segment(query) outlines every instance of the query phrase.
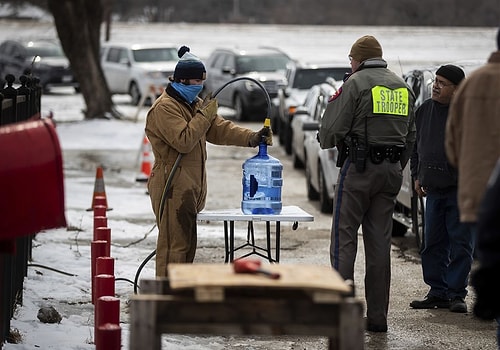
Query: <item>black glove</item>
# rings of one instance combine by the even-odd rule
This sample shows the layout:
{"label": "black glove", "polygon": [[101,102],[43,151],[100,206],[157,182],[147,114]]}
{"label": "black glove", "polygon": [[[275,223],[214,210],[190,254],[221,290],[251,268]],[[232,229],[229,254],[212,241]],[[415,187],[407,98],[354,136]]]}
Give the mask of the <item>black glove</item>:
{"label": "black glove", "polygon": [[217,115],[218,107],[217,99],[213,98],[212,99],[211,93],[206,96],[198,110],[198,112],[204,116],[211,124]]}
{"label": "black glove", "polygon": [[264,136],[267,145],[272,146],[273,142],[272,141],[272,130],[268,127],[263,127],[262,129],[252,134],[249,140],[249,145],[250,147],[254,147],[258,146]]}

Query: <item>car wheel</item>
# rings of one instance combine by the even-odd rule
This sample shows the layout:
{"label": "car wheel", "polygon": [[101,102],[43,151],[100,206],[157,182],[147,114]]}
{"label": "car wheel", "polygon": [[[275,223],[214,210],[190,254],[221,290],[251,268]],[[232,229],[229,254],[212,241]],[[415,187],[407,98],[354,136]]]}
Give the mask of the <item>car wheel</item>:
{"label": "car wheel", "polygon": [[326,183],[322,169],[321,164],[318,165],[319,170],[318,173],[319,186],[320,190],[319,195],[320,207],[320,211],[323,213],[332,213],[333,211],[333,201],[334,200],[329,197],[328,190],[326,186]]}
{"label": "car wheel", "polygon": [[424,199],[419,197],[414,191],[411,201],[412,230],[416,238],[416,242],[420,253],[424,249],[425,245],[424,233],[425,223],[425,208]]}
{"label": "car wheel", "polygon": [[287,155],[291,155],[292,153],[292,146],[293,130],[290,125],[289,123],[285,128],[285,134],[284,145],[285,151]]}
{"label": "car wheel", "polygon": [[141,99],[141,94],[137,85],[135,82],[130,83],[129,94],[131,97],[131,103],[134,105],[138,105]]}
{"label": "car wheel", "polygon": [[238,95],[237,94],[234,98],[233,106],[235,110],[235,120],[240,121],[244,121],[245,119],[245,111],[243,102],[240,96]]}
{"label": "car wheel", "polygon": [[271,121],[271,129],[274,135],[279,135],[279,116],[274,116]]}
{"label": "car wheel", "polygon": [[300,169],[304,168],[304,163],[301,161],[296,153],[296,152],[292,147],[292,153],[293,167],[296,169]]}
{"label": "car wheel", "polygon": [[408,227],[402,223],[398,221],[393,219],[392,236],[395,237],[401,237],[405,235],[408,230]]}
{"label": "car wheel", "polygon": [[309,168],[306,166],[305,176],[306,178],[306,182],[307,196],[309,200],[318,200],[319,198],[319,193],[316,191],[312,185],[311,180],[311,176]]}

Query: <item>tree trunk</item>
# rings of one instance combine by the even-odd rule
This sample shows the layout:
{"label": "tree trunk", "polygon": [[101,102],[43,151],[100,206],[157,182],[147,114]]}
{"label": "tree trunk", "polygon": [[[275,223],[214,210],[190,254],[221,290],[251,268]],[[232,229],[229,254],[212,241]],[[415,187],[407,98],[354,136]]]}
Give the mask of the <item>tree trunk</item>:
{"label": "tree trunk", "polygon": [[74,74],[80,85],[80,89],[86,105],[85,119],[120,117],[120,115],[114,108],[110,92],[108,88],[99,62],[100,40],[100,30],[103,19],[103,9],[101,0],[88,1],[84,0],[48,0],[49,9],[53,15],[56,28],[62,47],[69,60]]}

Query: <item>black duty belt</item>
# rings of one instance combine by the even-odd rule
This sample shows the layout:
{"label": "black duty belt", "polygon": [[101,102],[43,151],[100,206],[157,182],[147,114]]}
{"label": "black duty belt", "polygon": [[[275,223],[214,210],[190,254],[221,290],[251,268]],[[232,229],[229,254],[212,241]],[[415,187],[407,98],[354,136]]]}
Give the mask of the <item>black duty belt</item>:
{"label": "black duty belt", "polygon": [[399,162],[402,154],[405,149],[405,147],[401,145],[383,146],[371,145],[369,148],[369,156],[372,163],[377,164],[381,163],[386,159],[393,163]]}

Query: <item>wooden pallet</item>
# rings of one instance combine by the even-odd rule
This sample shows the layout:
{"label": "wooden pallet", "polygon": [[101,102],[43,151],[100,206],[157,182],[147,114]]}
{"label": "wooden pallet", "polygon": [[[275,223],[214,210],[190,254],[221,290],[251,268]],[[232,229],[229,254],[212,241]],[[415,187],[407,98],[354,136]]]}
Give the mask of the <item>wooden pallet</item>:
{"label": "wooden pallet", "polygon": [[145,280],[141,281],[141,293],[131,298],[130,350],[146,349],[161,350],[161,334],[167,333],[188,334],[249,335],[304,335],[329,337],[329,349],[363,349],[364,339],[363,309],[361,302],[350,296],[351,289],[331,267],[277,264],[263,266],[263,268],[282,274],[279,280],[273,280],[261,275],[247,274],[234,274],[231,264],[169,264],[169,277],[165,279]]}

